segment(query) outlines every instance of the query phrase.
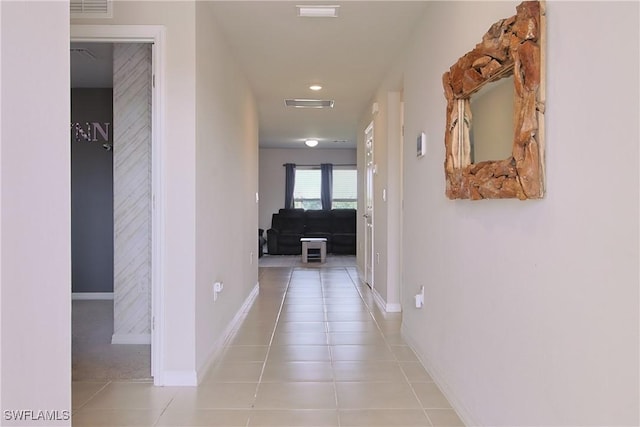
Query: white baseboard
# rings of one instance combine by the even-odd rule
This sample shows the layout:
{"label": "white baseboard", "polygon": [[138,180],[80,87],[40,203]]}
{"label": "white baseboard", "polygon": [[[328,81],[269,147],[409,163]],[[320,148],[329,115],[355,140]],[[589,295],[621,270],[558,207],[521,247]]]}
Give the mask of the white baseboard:
{"label": "white baseboard", "polygon": [[198,382],[197,375],[195,371],[163,371],[163,386],[197,386]]}
{"label": "white baseboard", "polygon": [[72,300],[114,300],[114,292],[72,292]]}
{"label": "white baseboard", "polygon": [[372,291],[374,298],[374,300],[379,309],[384,312],[393,313],[401,312],[402,310],[401,304],[397,303],[391,304],[386,302],[378,292],[375,288]]}
{"label": "white baseboard", "polygon": [[480,425],[453,392],[444,377],[433,365],[426,356],[420,353],[415,349],[419,348],[414,340],[406,333],[404,324],[401,329],[401,333],[402,337],[409,346],[414,352],[419,361],[449,402],[465,426],[475,426]]}
{"label": "white baseboard", "polygon": [[151,344],[151,333],[143,334],[117,334],[113,333],[111,344]]}
{"label": "white baseboard", "polygon": [[397,303],[387,303],[386,306],[386,311],[390,313],[398,313],[402,311],[402,309],[401,304]]}
{"label": "white baseboard", "polygon": [[229,323],[214,344],[210,353],[203,364],[197,369],[197,383],[200,383],[205,375],[226,346],[233,335],[233,333],[240,325],[246,316],[250,308],[254,302],[259,292],[259,281],[252,290],[236,313],[234,317]]}
{"label": "white baseboard", "polygon": [[382,297],[375,288],[371,290],[374,298],[374,301],[380,310],[384,312],[386,311],[386,303]]}

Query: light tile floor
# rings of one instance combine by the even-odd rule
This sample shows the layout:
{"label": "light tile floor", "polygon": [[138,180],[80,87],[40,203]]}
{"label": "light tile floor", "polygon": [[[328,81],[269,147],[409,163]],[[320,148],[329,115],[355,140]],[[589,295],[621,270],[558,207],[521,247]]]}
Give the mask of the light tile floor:
{"label": "light tile floor", "polygon": [[260,293],[223,353],[199,387],[153,387],[150,382],[73,382],[73,426],[295,426],[463,426],[462,422],[400,335],[401,315],[382,314],[374,304],[368,286],[358,284],[356,269],[351,267],[316,268],[272,267],[260,269]]}

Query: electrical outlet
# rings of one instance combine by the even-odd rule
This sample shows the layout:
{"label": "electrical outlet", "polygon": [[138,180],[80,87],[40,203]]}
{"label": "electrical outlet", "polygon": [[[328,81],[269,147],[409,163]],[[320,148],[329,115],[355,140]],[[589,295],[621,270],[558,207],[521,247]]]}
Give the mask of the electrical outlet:
{"label": "electrical outlet", "polygon": [[419,293],[415,295],[415,307],[418,308],[422,308],[424,305],[425,299],[424,292],[425,294],[424,286],[421,286],[420,291]]}
{"label": "electrical outlet", "polygon": [[215,303],[216,299],[217,301],[218,295],[223,290],[224,286],[222,282],[215,282],[213,285],[213,297]]}

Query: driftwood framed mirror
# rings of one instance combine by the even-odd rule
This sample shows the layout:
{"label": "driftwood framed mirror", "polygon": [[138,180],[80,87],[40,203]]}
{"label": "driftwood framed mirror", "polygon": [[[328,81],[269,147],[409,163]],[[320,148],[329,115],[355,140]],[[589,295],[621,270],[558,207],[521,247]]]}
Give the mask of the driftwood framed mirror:
{"label": "driftwood framed mirror", "polygon": [[[526,1],[517,6],[515,15],[494,23],[473,50],[461,57],[443,76],[444,93],[447,101],[445,138],[446,156],[445,162],[446,194],[450,199],[470,199],[474,200],[500,198],[536,199],[543,197],[545,189],[544,156],[544,71],[545,14],[543,1]],[[472,106],[479,93],[500,80],[511,78],[512,84],[512,105],[493,105],[489,111],[482,110],[482,116],[491,115],[495,112],[509,115],[512,107],[512,126],[506,131],[498,130],[493,124],[475,127],[493,130],[494,135],[487,138],[497,140],[507,132],[506,142],[512,141],[508,158],[482,159],[476,146],[481,142],[475,140]],[[505,150],[489,148],[483,151],[490,153],[505,153]]]}

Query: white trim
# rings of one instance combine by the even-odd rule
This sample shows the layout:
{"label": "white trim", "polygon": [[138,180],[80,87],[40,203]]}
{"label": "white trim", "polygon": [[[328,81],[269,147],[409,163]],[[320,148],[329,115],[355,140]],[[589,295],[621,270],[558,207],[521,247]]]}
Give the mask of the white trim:
{"label": "white trim", "polygon": [[[2,291],[3,287],[2,278],[2,255],[3,249],[2,230],[2,226],[0,225],[0,310],[2,306]],[[2,223],[2,211],[3,213],[2,204],[2,177],[0,173],[0,224]],[[0,97],[2,93],[2,55],[0,52]],[[3,325],[2,318],[3,316],[0,315],[0,343],[3,343],[2,336]],[[2,132],[0,131],[0,166],[2,163]],[[2,126],[2,101],[0,98],[0,130],[3,129]],[[0,405],[4,406],[1,402],[5,402],[2,398],[2,386],[0,388]],[[2,1],[0,1],[0,22],[2,22]],[[0,348],[0,366],[3,366],[2,361],[2,351]],[[2,32],[0,28],[0,48],[2,45]],[[70,186],[66,187],[70,189]],[[68,344],[71,341],[67,341]]]}
{"label": "white trim", "polygon": [[[364,224],[364,281],[372,290],[375,289],[375,261],[376,257],[375,252],[375,189],[374,185],[375,181],[374,176],[369,177],[369,169],[367,161],[367,135],[371,133],[372,174],[376,175],[375,150],[375,128],[373,119],[366,128],[364,132],[365,136],[364,143],[364,204],[363,209],[365,213],[371,215],[370,221],[365,217]],[[368,212],[367,205],[367,199],[369,188],[369,179],[371,179],[371,212]],[[367,221],[371,222],[371,229],[370,238],[368,238]],[[368,245],[370,253],[367,259],[367,249]],[[371,277],[367,275],[369,268]]]}
{"label": "white trim", "polygon": [[99,42],[104,43],[109,42],[118,43],[116,42],[155,43],[164,40],[165,27],[158,25],[71,25],[70,32],[72,42]]}
{"label": "white trim", "polygon": [[113,292],[72,292],[72,300],[113,300],[114,296]]}
{"label": "white trim", "polygon": [[164,381],[164,386],[188,386],[197,387],[198,383],[197,375],[195,371],[187,371],[189,370],[181,371],[169,370],[162,373]]}
{"label": "white trim", "polygon": [[413,351],[421,364],[433,380],[457,414],[465,426],[477,426],[482,424],[474,419],[472,415],[453,391],[440,371],[436,369],[434,365],[429,360],[416,350],[416,348],[420,348],[414,340],[407,333],[403,322],[401,329],[401,336]]}
{"label": "white trim", "polygon": [[386,306],[386,312],[393,313],[398,313],[402,312],[402,307],[400,303],[387,303]]}
{"label": "white trim", "polygon": [[[165,227],[164,219],[165,207],[164,163],[165,141],[164,119],[165,113],[164,99],[165,93],[165,27],[160,25],[71,25],[70,32],[72,42],[121,42],[152,43],[152,64],[154,83],[152,90],[152,238],[151,305],[152,326],[151,337],[151,372],[156,386],[165,385],[165,375],[169,375],[169,379],[174,378],[173,374],[164,372],[164,282],[163,271]],[[181,373],[178,377],[183,378]]]}
{"label": "white trim", "polygon": [[387,303],[379,293],[377,289],[373,288],[372,292],[374,299],[374,301],[380,310],[384,312],[393,313],[401,312],[401,304],[397,303]]}
{"label": "white trim", "polygon": [[215,361],[221,354],[226,344],[228,344],[234,333],[241,324],[250,308],[253,304],[259,293],[259,282],[258,282],[245,300],[242,306],[214,344],[212,351],[205,361],[197,371],[197,380],[199,384],[202,381],[204,376]]}
{"label": "white trim", "polygon": [[378,308],[384,312],[386,312],[386,303],[382,297],[377,290],[378,289],[373,288],[371,289],[374,299],[374,301],[378,307]]}
{"label": "white trim", "polygon": [[151,344],[151,334],[145,333],[147,334],[113,334],[111,344],[128,344],[126,345],[133,344]]}

